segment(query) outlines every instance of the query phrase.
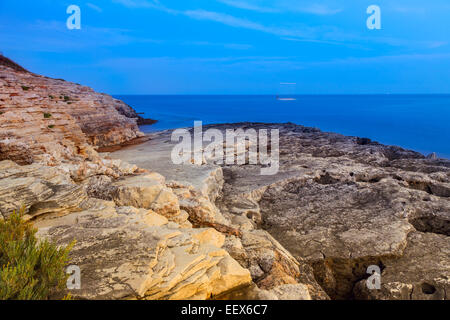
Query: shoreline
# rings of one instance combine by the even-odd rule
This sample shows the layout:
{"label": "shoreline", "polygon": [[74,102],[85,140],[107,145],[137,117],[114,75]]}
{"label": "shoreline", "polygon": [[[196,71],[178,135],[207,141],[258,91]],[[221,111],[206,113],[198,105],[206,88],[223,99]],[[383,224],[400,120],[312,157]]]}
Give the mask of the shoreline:
{"label": "shoreline", "polygon": [[[450,245],[448,225],[450,210],[449,159],[426,159],[422,154],[394,146],[386,146],[363,138],[346,136],[292,124],[245,123],[207,125],[203,128],[218,128],[222,131],[229,128],[280,129],[280,171],[273,176],[261,176],[259,165],[216,165],[208,159],[201,165],[190,164],[178,165],[171,164],[170,153],[174,144],[170,141],[171,129],[154,133],[151,140],[139,145],[129,146],[107,155],[113,159],[132,163],[141,168],[160,173],[179,196],[181,208],[188,213],[195,229],[207,225],[226,235],[230,242],[224,246],[236,261],[250,270],[257,294],[251,289],[247,297],[281,294],[292,284],[299,297],[342,299],[407,299],[428,297],[421,290],[421,282],[432,283],[434,290],[433,300],[442,296],[447,284],[440,285],[433,280],[448,273],[446,267],[438,267],[444,257],[426,249],[440,246],[444,251]],[[364,277],[368,265],[385,265],[383,288],[382,292],[366,290]],[[264,256],[285,258],[270,260],[270,267],[265,267]],[[224,233],[223,224],[236,231]],[[403,287],[400,297],[396,292],[398,284]],[[301,289],[303,285],[308,285],[308,296]],[[422,279],[423,271],[428,275]]]}
{"label": "shoreline", "polygon": [[147,134],[146,135],[142,137],[138,137],[124,142],[120,144],[110,146],[100,147],[99,147],[95,150],[100,153],[112,152],[120,150],[128,146],[137,145],[147,142],[150,138]]}
{"label": "shoreline", "polygon": [[[370,299],[442,299],[450,289],[450,271],[448,261],[450,246],[450,160],[428,159],[418,152],[380,144],[365,138],[344,135],[289,123],[246,122],[204,125],[204,129],[217,128],[223,136],[227,129],[279,129],[279,158],[274,161],[278,170],[272,175],[262,175],[262,169],[268,165],[253,164],[246,160],[241,164],[216,164],[211,154],[204,154],[200,163],[195,160],[182,165],[175,164],[170,156],[176,143],[171,141],[171,129],[145,135],[137,126],[139,114],[124,102],[77,84],[39,76],[0,65],[0,85],[3,89],[0,122],[0,219],[7,219],[14,210],[23,207],[24,217],[38,229],[37,237],[66,246],[76,238],[70,257],[83,272],[83,289],[72,293],[75,299],[208,299],[230,292],[226,298],[238,297],[255,300]],[[374,265],[384,266],[381,292],[367,291],[365,286],[366,268]],[[231,143],[219,142],[232,155],[250,147],[250,141],[238,139]],[[248,288],[238,292],[232,290],[243,287]]]}
{"label": "shoreline", "polygon": [[[435,152],[429,154],[425,154],[419,151],[410,148],[406,148],[399,145],[388,144],[384,144],[366,137],[347,135],[332,131],[323,131],[319,128],[315,127],[310,127],[304,126],[300,124],[296,124],[291,122],[280,123],[262,122],[236,122],[232,123],[220,123],[203,125],[203,129],[226,127],[227,125],[230,129],[240,127],[240,126],[263,125],[271,126],[276,125],[280,126],[287,125],[296,125],[310,129],[317,130],[324,133],[335,134],[350,138],[354,138],[359,139],[363,142],[368,144],[379,145],[386,147],[391,147],[400,148],[407,151],[415,152],[421,154],[424,158],[431,159],[440,160],[438,159],[446,160],[450,160],[450,157],[445,157],[437,156]],[[119,150],[126,147],[130,145],[134,145],[139,144],[146,142],[146,139],[139,140],[142,138],[136,138],[131,141],[118,145],[107,147],[99,148],[99,152],[110,152]],[[152,135],[168,131],[171,131],[179,129],[187,129],[189,130],[193,128],[193,126],[183,127],[169,129],[158,130],[154,131],[145,133],[145,136],[150,138]],[[139,125],[140,130],[142,125]]]}

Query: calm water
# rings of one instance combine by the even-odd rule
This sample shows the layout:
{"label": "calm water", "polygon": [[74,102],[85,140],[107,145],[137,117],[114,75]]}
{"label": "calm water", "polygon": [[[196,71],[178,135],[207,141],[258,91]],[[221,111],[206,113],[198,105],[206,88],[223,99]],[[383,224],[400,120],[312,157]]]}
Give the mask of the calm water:
{"label": "calm water", "polygon": [[435,152],[442,157],[450,158],[450,95],[308,95],[296,96],[296,101],[279,101],[273,96],[166,96],[158,95],[144,96],[115,96],[124,101],[146,117],[159,120],[157,124],[140,128],[145,132],[175,128],[193,126],[194,120],[201,120],[205,124],[249,121],[258,122],[289,122],[318,128],[322,130],[354,136],[367,137],[384,144],[400,146],[427,154]]}

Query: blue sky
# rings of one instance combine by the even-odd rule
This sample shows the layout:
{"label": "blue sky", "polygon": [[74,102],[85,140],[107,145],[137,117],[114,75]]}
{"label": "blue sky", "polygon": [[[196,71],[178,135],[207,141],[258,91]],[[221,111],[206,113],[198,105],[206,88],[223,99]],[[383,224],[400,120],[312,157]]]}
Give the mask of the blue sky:
{"label": "blue sky", "polygon": [[[296,82],[295,93],[321,94],[370,93],[450,93],[450,0],[322,0],[138,0],[60,1],[52,0],[28,1],[0,0],[0,51],[33,72],[88,85],[98,90],[112,94],[273,94],[279,92],[279,82]],[[381,8],[382,30],[367,30],[367,6],[377,4]],[[73,3],[81,8],[81,30],[68,30],[66,8]]]}

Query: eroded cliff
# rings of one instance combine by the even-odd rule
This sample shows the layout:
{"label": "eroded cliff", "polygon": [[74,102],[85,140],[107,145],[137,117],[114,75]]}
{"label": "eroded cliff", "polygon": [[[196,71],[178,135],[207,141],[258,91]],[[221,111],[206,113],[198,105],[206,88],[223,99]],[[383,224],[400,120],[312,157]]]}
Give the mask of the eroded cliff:
{"label": "eroded cliff", "polygon": [[[261,165],[217,165],[211,158],[204,158],[201,164],[174,165],[171,158],[173,147],[170,130],[153,134],[147,142],[110,153],[98,153],[95,148],[121,144],[142,136],[136,124],[143,120],[126,104],[86,87],[33,74],[9,61],[0,60],[0,219],[7,218],[13,210],[24,207],[25,217],[39,229],[38,235],[62,245],[77,241],[71,255],[71,262],[81,268],[82,289],[71,293],[76,298],[101,299],[405,299],[447,299],[450,288],[450,161],[445,159],[428,159],[416,152],[379,144],[364,138],[348,137],[292,124],[267,124],[247,123],[210,126],[223,131],[227,129],[278,129],[280,133],[279,150],[280,155],[279,172],[271,176],[261,176]],[[382,269],[380,290],[368,290],[365,279],[368,265],[377,265]],[[238,143],[222,145],[224,151],[249,150],[251,141],[245,139]]]}
{"label": "eroded cliff", "polygon": [[9,159],[21,164],[30,164],[37,160],[44,161],[49,164],[58,163],[65,159],[70,160],[76,158],[84,159],[92,157],[91,146],[96,147],[116,145],[143,136],[136,123],[144,121],[134,110],[124,103],[105,94],[98,93],[88,87],[58,79],[53,79],[28,72],[5,57],[1,57],[0,62],[0,160]]}
{"label": "eroded cliff", "polygon": [[77,241],[70,255],[71,263],[81,268],[81,290],[71,291],[72,297],[84,299],[206,299],[251,284],[250,272],[241,266],[224,250],[225,236],[212,228],[192,228],[188,214],[180,205],[177,197],[163,176],[119,160],[106,159],[96,152],[96,148],[120,144],[143,136],[136,125],[144,121],[129,106],[107,95],[97,93],[88,87],[35,75],[4,58],[0,60],[0,219],[5,219],[15,210],[23,207],[25,218],[37,227],[39,236],[64,245]]}

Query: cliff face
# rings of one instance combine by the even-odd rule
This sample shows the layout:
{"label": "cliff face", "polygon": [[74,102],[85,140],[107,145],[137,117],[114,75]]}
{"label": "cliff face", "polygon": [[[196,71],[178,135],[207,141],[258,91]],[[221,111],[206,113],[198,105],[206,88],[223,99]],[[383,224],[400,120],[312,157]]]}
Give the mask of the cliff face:
{"label": "cliff face", "polygon": [[[82,289],[71,293],[75,298],[100,299],[244,299],[450,299],[450,160],[428,159],[416,152],[379,144],[363,138],[349,137],[291,124],[266,124],[246,123],[209,126],[225,133],[225,129],[278,129],[280,134],[279,146],[279,172],[272,176],[260,175],[261,165],[216,165],[213,159],[205,157],[202,165],[176,165],[170,160],[173,147],[170,131],[154,133],[146,143],[100,156],[95,150],[95,146],[111,146],[141,136],[136,123],[143,120],[126,104],[82,86],[31,74],[8,60],[0,61],[0,219],[7,218],[16,209],[24,207],[25,217],[39,229],[38,235],[64,246],[76,240],[70,259],[81,269]],[[381,289],[367,290],[367,267],[378,265],[381,271]],[[222,145],[224,150],[248,150],[250,141]]]}
{"label": "cliff face", "polygon": [[144,135],[138,130],[137,122],[142,120],[133,109],[124,103],[105,94],[98,93],[90,88],[62,80],[48,78],[31,73],[16,65],[8,59],[1,57],[0,62],[0,160],[10,159],[20,164],[29,164],[37,160],[52,164],[58,163],[61,159],[88,158],[91,146],[97,146],[101,147],[119,144]]}
{"label": "cliff face", "polygon": [[152,122],[138,116],[132,108],[120,101],[81,85],[35,75],[25,70],[10,60],[0,56],[0,219],[6,219],[15,209],[24,208],[24,218],[38,228],[38,236],[62,245],[77,240],[70,256],[71,263],[80,266],[82,289],[71,292],[74,298],[91,299],[206,299],[251,283],[250,272],[233,259],[225,249],[225,236],[211,228],[192,228],[188,213],[181,208],[178,198],[163,176],[121,161],[101,157],[95,149],[124,143],[142,136],[136,124]]}

